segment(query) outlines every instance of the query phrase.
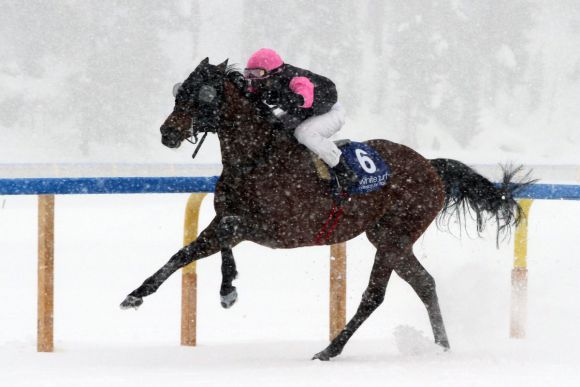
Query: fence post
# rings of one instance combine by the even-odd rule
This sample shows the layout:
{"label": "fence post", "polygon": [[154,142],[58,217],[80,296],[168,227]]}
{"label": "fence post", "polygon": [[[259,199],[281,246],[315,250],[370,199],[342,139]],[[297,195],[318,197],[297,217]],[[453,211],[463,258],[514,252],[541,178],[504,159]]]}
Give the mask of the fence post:
{"label": "fence post", "polygon": [[37,352],[52,352],[54,347],[53,342],[53,323],[54,301],[54,195],[38,195],[38,290],[37,313]]}
{"label": "fence post", "polygon": [[531,199],[523,199],[518,201],[522,208],[524,215],[522,220],[516,229],[514,245],[514,262],[511,277],[512,286],[511,291],[510,335],[511,338],[524,338],[526,334],[527,312],[527,286],[528,282],[527,257],[527,240],[529,213],[533,200]]}
{"label": "fence post", "polygon": [[330,289],[329,294],[330,304],[329,313],[330,328],[329,333],[330,341],[334,339],[346,325],[346,242],[332,245],[330,249]]}
{"label": "fence post", "polygon": [[[188,346],[196,346],[197,298],[197,286],[196,261],[182,268],[182,299],[181,322],[181,345]],[[190,195],[186,206],[184,226],[184,245],[188,245],[196,239],[198,234],[198,222],[200,206],[207,193],[195,193]]]}

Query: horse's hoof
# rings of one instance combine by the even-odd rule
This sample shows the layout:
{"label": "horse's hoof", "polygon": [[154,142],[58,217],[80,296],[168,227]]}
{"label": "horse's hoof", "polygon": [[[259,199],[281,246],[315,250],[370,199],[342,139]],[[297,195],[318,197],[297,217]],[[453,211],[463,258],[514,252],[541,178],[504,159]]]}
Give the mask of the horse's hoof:
{"label": "horse's hoof", "polygon": [[340,354],[342,350],[337,350],[336,348],[331,345],[319,353],[318,353],[313,356],[312,360],[328,361],[332,358]]}
{"label": "horse's hoof", "polygon": [[448,341],[447,340],[443,340],[441,341],[436,341],[436,344],[440,346],[443,350],[445,352],[449,352],[450,350],[450,345]]}
{"label": "horse's hoof", "polygon": [[120,308],[124,310],[133,308],[137,310],[139,306],[143,303],[143,298],[130,295],[128,295],[125,299],[120,305]]}
{"label": "horse's hoof", "polygon": [[238,296],[237,294],[237,290],[234,288],[231,292],[226,295],[220,296],[221,306],[226,309],[230,308],[237,300]]}
{"label": "horse's hoof", "polygon": [[330,356],[325,351],[321,351],[313,356],[312,360],[328,361],[330,360]]}

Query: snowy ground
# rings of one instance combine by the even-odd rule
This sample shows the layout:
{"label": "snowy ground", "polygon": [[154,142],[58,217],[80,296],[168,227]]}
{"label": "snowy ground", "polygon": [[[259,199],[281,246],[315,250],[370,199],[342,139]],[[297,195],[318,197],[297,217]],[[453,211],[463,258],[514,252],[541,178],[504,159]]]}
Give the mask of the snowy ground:
{"label": "snowy ground", "polygon": [[[270,250],[247,242],[234,249],[239,268],[239,302],[230,310],[221,309],[218,296],[219,260],[214,256],[198,264],[199,280],[198,348],[179,347],[180,276],[174,276],[136,312],[119,310],[118,305],[124,297],[162,264],[180,245],[186,195],[126,195],[122,196],[61,196],[57,198],[56,226],[55,353],[36,353],[36,197],[0,197],[0,255],[3,268],[0,273],[0,386],[281,386],[379,386],[433,385],[448,386],[575,386],[579,384],[580,336],[577,330],[580,320],[579,301],[580,254],[575,244],[580,226],[580,202],[537,201],[532,208],[529,249],[529,310],[528,339],[511,341],[508,337],[512,240],[496,251],[492,228],[480,239],[454,236],[431,227],[415,247],[418,258],[435,277],[453,351],[442,354],[429,344],[431,334],[424,308],[408,286],[394,275],[389,285],[386,301],[355,335],[341,356],[328,363],[310,361],[310,357],[328,343],[328,249],[322,247],[292,250]],[[369,275],[374,251],[362,235],[348,244],[348,315],[355,310]],[[213,213],[210,197],[204,202],[201,224],[207,224]]]}

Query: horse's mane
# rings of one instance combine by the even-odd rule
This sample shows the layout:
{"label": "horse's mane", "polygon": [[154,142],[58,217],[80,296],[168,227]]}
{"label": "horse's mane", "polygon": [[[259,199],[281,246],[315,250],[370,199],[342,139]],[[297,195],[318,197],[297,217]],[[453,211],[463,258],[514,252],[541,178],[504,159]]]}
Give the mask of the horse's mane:
{"label": "horse's mane", "polygon": [[232,82],[237,88],[241,95],[256,108],[259,116],[273,125],[278,129],[283,126],[282,122],[275,116],[271,108],[260,99],[252,96],[247,90],[247,83],[245,77],[240,71],[237,64],[227,65],[225,72],[226,78]]}

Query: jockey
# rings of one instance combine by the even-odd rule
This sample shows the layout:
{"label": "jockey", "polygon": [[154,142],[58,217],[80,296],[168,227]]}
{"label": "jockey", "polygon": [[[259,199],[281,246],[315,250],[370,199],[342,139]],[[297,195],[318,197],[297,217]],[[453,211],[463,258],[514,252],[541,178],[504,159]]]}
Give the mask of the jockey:
{"label": "jockey", "polygon": [[249,92],[266,103],[285,112],[280,118],[288,128],[294,128],[294,135],[298,142],[304,145],[322,159],[333,171],[341,187],[346,188],[353,185],[358,181],[356,175],[341,156],[341,152],[334,142],[328,139],[339,131],[345,121],[345,111],[337,100],[337,93],[335,85],[330,79],[283,62],[280,56],[273,49],[263,48],[254,53],[248,61],[244,74],[249,84]]}

